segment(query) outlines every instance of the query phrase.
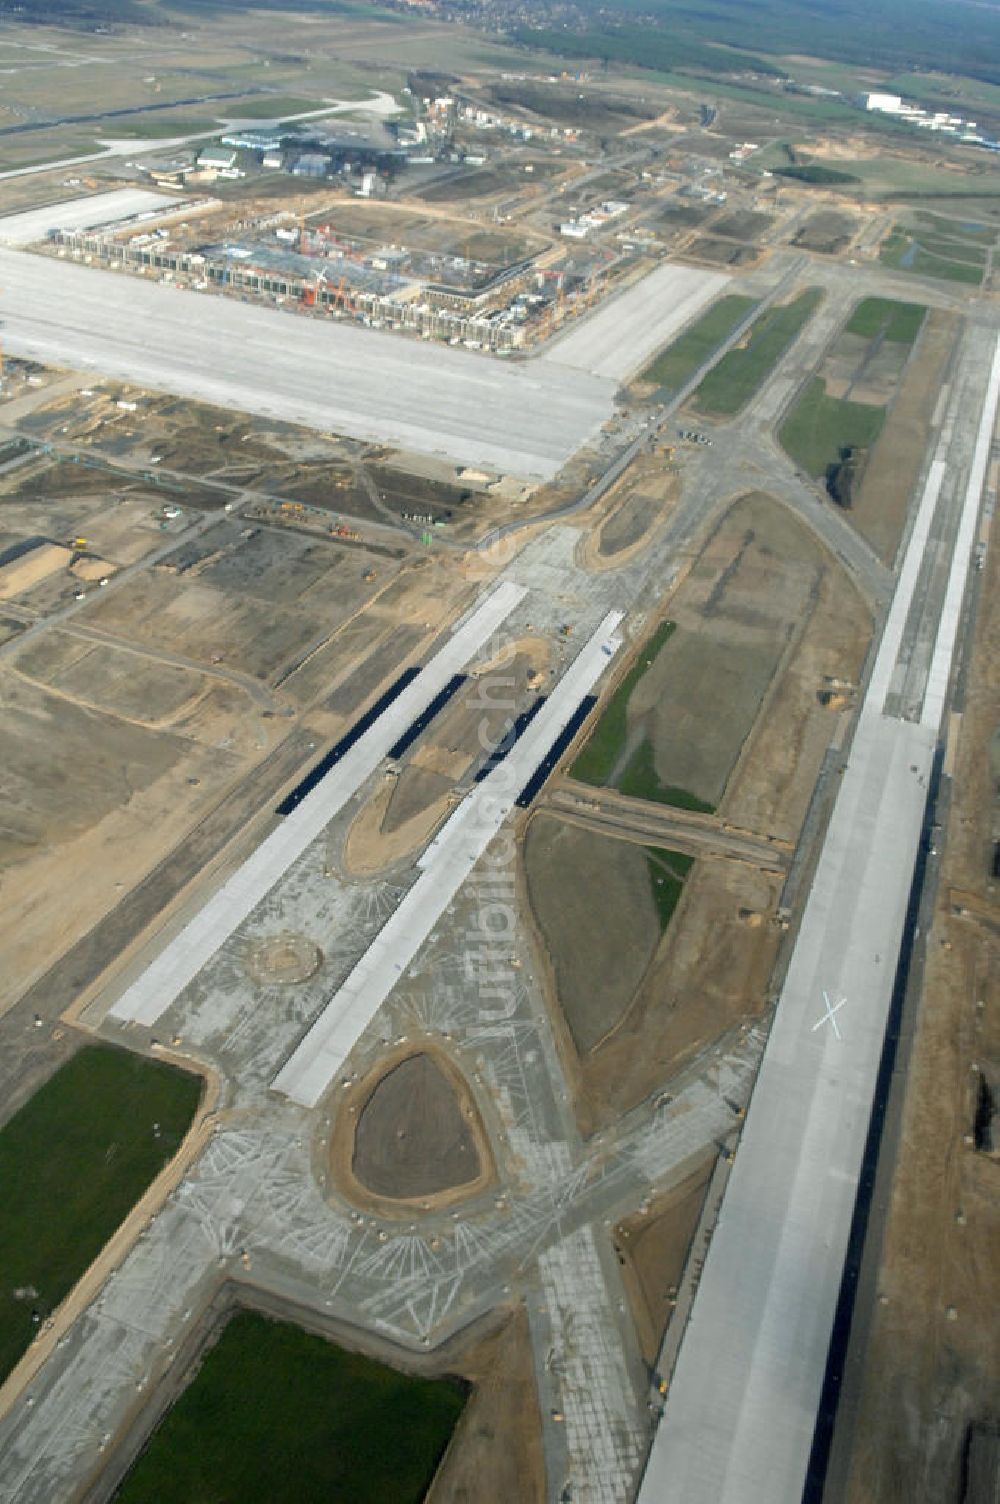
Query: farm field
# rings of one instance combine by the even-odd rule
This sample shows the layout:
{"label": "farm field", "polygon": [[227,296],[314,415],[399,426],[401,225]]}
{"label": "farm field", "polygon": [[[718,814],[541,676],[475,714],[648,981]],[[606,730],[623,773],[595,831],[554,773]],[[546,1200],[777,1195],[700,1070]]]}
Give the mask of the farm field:
{"label": "farm field", "polygon": [[117,1504],[190,1504],[194,1500],[239,1500],[241,1504],[319,1504],[339,1498],[357,1504],[420,1504],[466,1403],[459,1384],[405,1375],[292,1326],[246,1311],[231,1317],[190,1384],[160,1424],[114,1498]]}
{"label": "farm field", "polygon": [[743,343],[727,353],[707,375],[694,394],[692,401],[697,410],[707,416],[728,417],[735,415],[750,399],[771,373],[823,298],[820,289],[806,289],[791,302],[773,306],[765,311],[753,325]]}
{"label": "farm field", "polygon": [[4,1208],[0,1231],[0,1378],[8,1373],[36,1335],[39,1324],[67,1295],[149,1184],[175,1153],[194,1116],[201,1090],[201,1079],[161,1063],[106,1046],[88,1046],[69,1059],[0,1130],[0,1182],[4,1187]]}

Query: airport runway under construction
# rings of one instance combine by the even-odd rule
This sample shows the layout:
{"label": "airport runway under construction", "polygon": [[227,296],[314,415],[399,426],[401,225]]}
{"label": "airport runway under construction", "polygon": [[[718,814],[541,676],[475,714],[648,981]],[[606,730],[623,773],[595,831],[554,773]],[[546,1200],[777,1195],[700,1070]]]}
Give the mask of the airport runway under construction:
{"label": "airport runway under construction", "polygon": [[[876,1087],[935,762],[1000,394],[1000,345],[988,330],[968,334],[962,362],[926,481],[744,1128],[643,1482],[638,1504],[799,1504],[807,1485],[821,1395],[831,1357],[834,1327]],[[932,556],[946,537],[951,544],[947,577],[928,589]]]}
{"label": "airport runway under construction", "polygon": [[427,665],[344,752],[336,764],[204,906],[114,1004],[110,1016],[123,1021],[153,1025],[304,851],[317,833],[357,791],[415,719],[419,718],[457,671],[479,652],[527,592],[505,580],[456,626]]}

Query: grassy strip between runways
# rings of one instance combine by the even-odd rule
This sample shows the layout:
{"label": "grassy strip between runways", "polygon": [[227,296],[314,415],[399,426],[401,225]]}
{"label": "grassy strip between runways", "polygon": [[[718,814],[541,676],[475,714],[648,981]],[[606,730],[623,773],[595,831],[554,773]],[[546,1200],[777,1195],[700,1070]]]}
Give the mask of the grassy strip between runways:
{"label": "grassy strip between runways", "polygon": [[693,856],[655,847],[646,847],[646,854],[653,896],[659,919],[661,934],[665,932],[681,895],[685,879],[694,861]]}
{"label": "grassy strip between runways", "polygon": [[816,377],[810,381],[780,428],[778,440],[796,464],[818,479],[825,477],[829,469],[840,461],[843,449],[869,449],[878,437],[885,418],[885,407],[829,397],[823,379]]}
{"label": "grassy strip between runways", "polygon": [[253,1313],[242,1312],[232,1317],[191,1383],[160,1424],[115,1496],[116,1504],[354,1504],[418,1504],[424,1497],[466,1402],[458,1383],[404,1375],[368,1358],[338,1348],[322,1338]]}
{"label": "grassy strip between runways", "polygon": [[649,740],[645,739],[636,750],[615,784],[619,792],[626,796],[702,813],[714,813],[715,807],[682,787],[662,784],[655,766],[654,750]]}
{"label": "grassy strip between runways", "polygon": [[790,303],[769,307],[753,324],[743,345],[729,351],[705,377],[693,397],[697,408],[706,415],[731,416],[740,410],[769,376],[822,299],[822,289],[809,288]]}
{"label": "grassy strip between runways", "polygon": [[138,1198],[176,1151],[196,1111],[202,1080],[165,1064],[107,1046],[88,1046],[69,1059],[0,1130],[0,1185],[4,1190],[0,1221],[0,1379],[8,1374],[37,1333],[39,1322],[59,1304],[101,1250]]}
{"label": "grassy strip between runways", "polygon": [[617,761],[624,748],[627,735],[627,706],[635,687],[675,630],[675,623],[664,620],[645,644],[611,696],[590,736],[571,767],[571,777],[600,788],[606,786]]}
{"label": "grassy strip between runways", "polygon": [[682,389],[685,384],[730,336],[739,325],[757,305],[757,300],[741,295],[728,295],[716,302],[701,317],[655,358],[642,374],[641,379],[665,388],[672,394]]}
{"label": "grassy strip between runways", "polygon": [[845,333],[874,338],[880,335],[885,339],[895,343],[914,344],[927,312],[926,305],[870,296],[858,303],[844,329]]}

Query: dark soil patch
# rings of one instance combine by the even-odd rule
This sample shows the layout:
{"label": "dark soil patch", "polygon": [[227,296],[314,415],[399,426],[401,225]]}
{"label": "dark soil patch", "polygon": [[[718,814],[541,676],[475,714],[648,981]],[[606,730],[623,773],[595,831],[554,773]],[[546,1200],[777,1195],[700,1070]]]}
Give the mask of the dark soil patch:
{"label": "dark soil patch", "polygon": [[606,837],[548,816],[536,816],[529,825],[523,854],[530,902],[554,971],[557,995],[578,1054],[587,1055],[622,1019],[659,945],[661,933],[646,851],[640,846]]}
{"label": "dark soil patch", "polygon": [[478,1178],[482,1166],[469,1120],[470,1106],[459,1101],[454,1085],[430,1054],[421,1053],[405,1060],[380,1079],[359,1114],[354,1143],[353,1172],[358,1181],[371,1193],[395,1199],[430,1195],[455,1188]]}
{"label": "dark soil patch", "polygon": [[694,258],[714,264],[739,267],[751,265],[758,259],[759,252],[755,246],[735,244],[731,241],[705,236],[697,239],[688,250],[687,254]]}
{"label": "dark soil patch", "polygon": [[601,531],[598,552],[602,558],[608,558],[633,546],[652,526],[660,508],[655,500],[641,494],[632,494],[605,524]]}
{"label": "dark soil patch", "polygon": [[757,239],[767,231],[775,221],[772,215],[748,210],[731,212],[715,222],[712,227],[714,234],[742,241],[752,241]]}

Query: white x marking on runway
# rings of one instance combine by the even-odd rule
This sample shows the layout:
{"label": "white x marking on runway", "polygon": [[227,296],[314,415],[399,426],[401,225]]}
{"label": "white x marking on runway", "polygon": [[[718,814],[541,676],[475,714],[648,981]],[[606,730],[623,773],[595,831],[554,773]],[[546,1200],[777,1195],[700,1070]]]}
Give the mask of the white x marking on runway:
{"label": "white x marking on runway", "polygon": [[841,997],[832,1007],[829,995],[824,989],[823,996],[825,1012],[814,1024],[811,1032],[815,1032],[829,1021],[837,1040],[843,1039],[834,1015],[846,1004],[846,997]]}

